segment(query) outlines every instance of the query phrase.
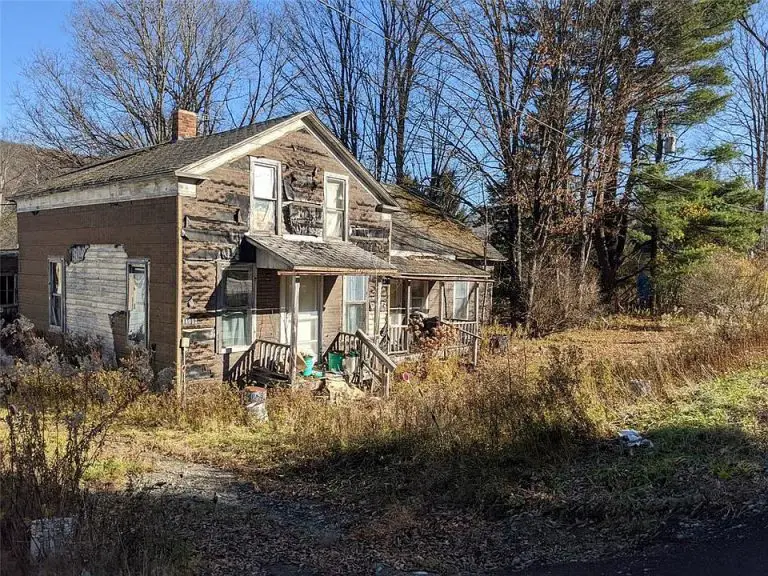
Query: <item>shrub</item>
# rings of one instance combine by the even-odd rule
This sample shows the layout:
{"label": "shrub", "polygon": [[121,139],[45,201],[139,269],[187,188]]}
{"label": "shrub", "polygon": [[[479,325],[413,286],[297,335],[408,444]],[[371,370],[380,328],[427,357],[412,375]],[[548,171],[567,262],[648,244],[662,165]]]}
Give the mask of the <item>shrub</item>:
{"label": "shrub", "polygon": [[679,303],[688,314],[701,314],[717,316],[728,316],[750,314],[765,312],[768,307],[768,263],[765,259],[749,258],[730,252],[720,251],[712,254],[680,279]]}
{"label": "shrub", "polygon": [[[23,321],[3,331],[5,340],[11,344],[24,360],[17,360],[14,366],[6,366],[1,375],[7,439],[0,453],[0,473],[4,493],[1,507],[3,530],[15,542],[25,542],[26,522],[33,519],[76,515],[82,504],[81,482],[88,466],[94,462],[104,444],[109,429],[126,409],[145,390],[145,384],[135,377],[142,358],[131,359],[132,369],[104,370],[98,360],[98,352],[82,357],[78,367],[61,360],[56,350],[34,334]],[[28,547],[14,552],[20,559]]]}
{"label": "shrub", "polygon": [[532,335],[544,335],[552,332],[582,325],[591,319],[601,308],[598,283],[593,270],[589,268],[582,273],[570,256],[563,254],[557,254],[546,258],[537,275],[533,297],[529,307],[528,324]]}

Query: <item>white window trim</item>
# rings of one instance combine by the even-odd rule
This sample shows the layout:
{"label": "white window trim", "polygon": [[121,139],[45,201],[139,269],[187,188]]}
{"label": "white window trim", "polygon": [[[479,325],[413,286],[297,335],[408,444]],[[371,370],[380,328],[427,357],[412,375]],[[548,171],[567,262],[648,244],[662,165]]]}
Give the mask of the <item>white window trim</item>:
{"label": "white window trim", "polygon": [[[275,221],[272,233],[279,235],[282,230],[282,177],[281,162],[261,157],[250,157],[249,174],[249,205],[248,228],[250,233],[266,233],[263,231],[256,231],[252,229],[253,205],[255,200],[254,195],[254,173],[253,166],[269,167],[275,169]],[[258,200],[267,200],[261,198]]]}
{"label": "white window trim", "polygon": [[149,349],[150,335],[150,262],[148,258],[142,259],[127,259],[125,269],[126,291],[126,340],[129,334],[130,318],[130,312],[129,308],[130,298],[129,289],[130,291],[129,274],[129,266],[143,265],[145,267],[146,285],[146,300],[145,304],[146,326],[145,340],[144,345]]}
{"label": "white window trim", "polygon": [[256,327],[256,316],[255,312],[256,300],[256,288],[257,272],[254,264],[223,261],[219,261],[217,268],[217,287],[221,286],[225,271],[233,269],[248,270],[250,275],[251,283],[251,289],[249,301],[250,342],[247,345],[227,347],[223,346],[223,314],[226,310],[224,306],[225,290],[218,290],[215,330],[216,342],[216,349],[219,354],[224,354],[240,352],[248,350],[255,339]]}
{"label": "white window trim", "polygon": [[[60,257],[48,257],[47,262],[47,267],[48,303],[48,331],[62,332],[66,332],[66,264],[64,258]],[[51,284],[50,263],[57,263],[61,264],[61,326],[56,326],[51,323]]]}
{"label": "white window trim", "polygon": [[342,234],[341,241],[347,241],[349,233],[349,177],[345,175],[329,172],[324,172],[323,181],[323,211],[322,215],[323,221],[323,241],[340,241],[336,237],[331,238],[327,235],[326,224],[326,217],[327,201],[326,197],[328,180],[339,180],[344,182],[344,209],[342,225]]}
{"label": "white window trim", "polygon": [[[475,321],[470,317],[474,316],[473,312],[474,308],[470,306],[472,302],[474,287],[477,283],[470,281],[454,281],[453,292],[453,300],[451,313],[452,319],[464,322],[470,322]],[[467,284],[467,314],[470,318],[456,318],[456,304],[457,300],[456,295],[456,284],[460,283]]]}
{"label": "white window trim", "polygon": [[347,331],[347,304],[364,304],[365,322],[364,331],[367,335],[369,333],[368,326],[369,293],[370,276],[361,274],[353,276],[362,276],[366,278],[366,284],[365,297],[363,301],[348,301],[346,292],[347,288],[347,282],[348,276],[342,276],[342,325],[345,332]]}

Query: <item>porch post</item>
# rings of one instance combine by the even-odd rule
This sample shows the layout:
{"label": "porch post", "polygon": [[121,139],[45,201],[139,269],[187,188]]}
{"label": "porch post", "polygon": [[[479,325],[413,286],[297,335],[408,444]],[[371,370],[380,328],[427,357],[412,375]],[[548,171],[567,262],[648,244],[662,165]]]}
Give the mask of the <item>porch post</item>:
{"label": "porch post", "polygon": [[410,332],[408,328],[410,323],[411,305],[411,281],[409,278],[406,282],[406,314],[405,318],[406,326],[406,350],[410,351]]}
{"label": "porch post", "polygon": [[438,283],[439,312],[439,319],[441,323],[444,319],[445,306],[444,295],[444,281],[440,280]]}
{"label": "porch post", "polygon": [[290,277],[291,322],[290,351],[291,356],[290,369],[290,381],[292,385],[295,381],[297,370],[298,338],[298,314],[299,306],[300,278],[297,274]]}

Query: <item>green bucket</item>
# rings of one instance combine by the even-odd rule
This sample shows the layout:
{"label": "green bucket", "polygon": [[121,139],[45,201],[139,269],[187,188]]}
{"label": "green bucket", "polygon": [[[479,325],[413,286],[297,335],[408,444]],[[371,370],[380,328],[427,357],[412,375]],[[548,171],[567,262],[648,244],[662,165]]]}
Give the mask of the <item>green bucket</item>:
{"label": "green bucket", "polygon": [[343,353],[337,352],[330,352],[328,355],[328,370],[335,372],[342,372],[343,359],[344,357]]}

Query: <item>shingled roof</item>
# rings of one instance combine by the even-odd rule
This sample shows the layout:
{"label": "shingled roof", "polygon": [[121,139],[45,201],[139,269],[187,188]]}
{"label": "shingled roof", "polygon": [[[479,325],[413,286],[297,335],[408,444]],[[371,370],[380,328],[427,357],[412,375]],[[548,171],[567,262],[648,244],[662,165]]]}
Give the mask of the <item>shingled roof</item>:
{"label": "shingled roof", "polygon": [[395,267],[390,264],[351,242],[321,242],[289,240],[278,236],[262,235],[247,235],[246,239],[258,248],[266,251],[285,264],[285,269],[297,272],[306,272],[369,273],[373,274],[396,273]]}
{"label": "shingled roof", "polygon": [[496,248],[486,243],[467,226],[445,215],[437,206],[425,199],[409,192],[397,185],[386,185],[387,189],[403,210],[392,215],[392,249],[408,252],[436,254],[466,260],[478,260],[501,261],[507,260]]}
{"label": "shingled roof", "polygon": [[222,151],[289,119],[303,113],[297,113],[271,119],[239,128],[206,136],[200,136],[133,150],[97,161],[81,168],[48,180],[40,185],[18,192],[17,197],[41,195],[79,187],[101,185],[137,178],[172,173],[185,166]]}

